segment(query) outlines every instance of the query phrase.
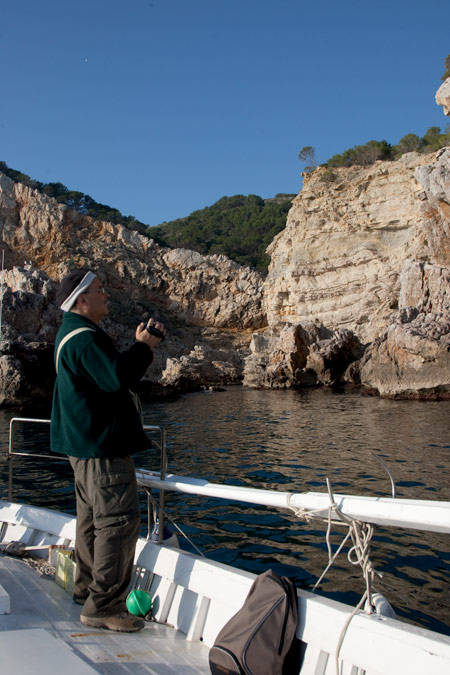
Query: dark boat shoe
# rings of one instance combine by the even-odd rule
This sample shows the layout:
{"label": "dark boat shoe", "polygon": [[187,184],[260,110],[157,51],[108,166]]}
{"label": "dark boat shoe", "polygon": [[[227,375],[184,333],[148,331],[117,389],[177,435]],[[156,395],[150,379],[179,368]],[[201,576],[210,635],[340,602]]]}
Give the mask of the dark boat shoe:
{"label": "dark boat shoe", "polygon": [[123,612],[119,614],[108,616],[99,616],[93,617],[80,615],[80,622],[87,626],[97,628],[102,628],[113,631],[122,632],[136,632],[141,630],[145,627],[145,623],[144,619],[133,615],[127,612]]}

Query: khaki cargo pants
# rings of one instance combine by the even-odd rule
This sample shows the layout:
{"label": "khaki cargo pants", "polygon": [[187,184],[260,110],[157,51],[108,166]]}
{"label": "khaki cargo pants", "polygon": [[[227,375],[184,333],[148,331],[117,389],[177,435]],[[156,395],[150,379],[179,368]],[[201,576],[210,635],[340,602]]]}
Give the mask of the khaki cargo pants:
{"label": "khaki cargo pants", "polygon": [[140,513],[134,463],[130,457],[81,459],[70,457],[70,462],[74,471],[76,496],[77,514],[75,556],[77,568],[74,590],[74,597],[86,599],[82,612],[83,616],[109,616],[124,611],[127,591],[131,579],[135,548],[140,529]]}

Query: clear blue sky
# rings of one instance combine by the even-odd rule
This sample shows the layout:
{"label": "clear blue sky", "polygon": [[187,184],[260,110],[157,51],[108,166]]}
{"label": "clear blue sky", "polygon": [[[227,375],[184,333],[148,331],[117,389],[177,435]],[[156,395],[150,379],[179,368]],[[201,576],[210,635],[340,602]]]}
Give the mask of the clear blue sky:
{"label": "clear blue sky", "polygon": [[298,192],[301,186],[299,151],[305,145],[314,146],[319,163],[352,146],[374,139],[395,143],[408,132],[422,136],[431,125],[444,129],[449,121],[433,100],[450,50],[450,0],[440,0],[186,0],[13,0],[2,3],[0,34],[1,79],[0,160],[38,180],[61,182],[150,225],[180,217],[211,204],[224,195],[253,194],[268,198],[279,192]]}

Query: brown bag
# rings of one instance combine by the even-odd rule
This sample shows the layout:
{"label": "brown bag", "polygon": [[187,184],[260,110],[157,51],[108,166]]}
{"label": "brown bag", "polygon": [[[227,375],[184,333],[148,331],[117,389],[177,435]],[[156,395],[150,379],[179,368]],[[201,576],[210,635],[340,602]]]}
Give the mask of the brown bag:
{"label": "brown bag", "polygon": [[279,576],[270,569],[256,578],[241,609],[221,629],[209,654],[210,668],[212,675],[298,675],[301,663],[300,642],[296,637],[297,617],[297,592],[294,583],[288,578]]}

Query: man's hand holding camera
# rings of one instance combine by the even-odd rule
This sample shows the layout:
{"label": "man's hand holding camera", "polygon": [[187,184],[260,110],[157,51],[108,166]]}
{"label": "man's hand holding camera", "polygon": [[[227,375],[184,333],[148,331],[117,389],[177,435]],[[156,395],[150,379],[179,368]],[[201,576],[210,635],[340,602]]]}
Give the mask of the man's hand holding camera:
{"label": "man's hand holding camera", "polygon": [[141,322],[136,329],[136,340],[143,342],[153,349],[165,338],[166,330],[163,323],[156,321],[151,317],[147,322]]}

